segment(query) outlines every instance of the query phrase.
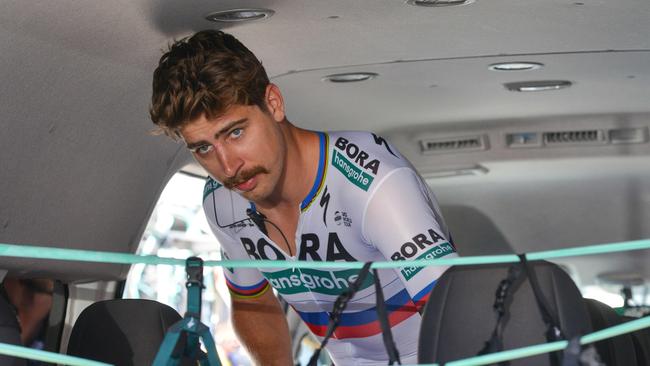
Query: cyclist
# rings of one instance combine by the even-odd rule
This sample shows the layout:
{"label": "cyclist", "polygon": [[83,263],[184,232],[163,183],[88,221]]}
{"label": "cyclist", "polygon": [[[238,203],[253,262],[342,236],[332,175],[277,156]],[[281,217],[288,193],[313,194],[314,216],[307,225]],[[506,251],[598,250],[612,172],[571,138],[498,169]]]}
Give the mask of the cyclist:
{"label": "cyclist", "polygon": [[[211,228],[221,244],[224,257],[231,259],[262,259],[296,261],[400,261],[457,255],[433,194],[408,161],[389,142],[371,132],[320,132],[299,128],[287,120],[283,98],[279,88],[270,82],[259,60],[242,44],[231,35],[210,29],[176,42],[162,57],[154,74],[151,118],[162,132],[185,143],[197,161],[210,175],[204,190],[204,208]],[[232,299],[232,318],[236,332],[255,360],[261,365],[292,365],[291,342],[284,312],[270,288],[274,288],[298,313],[315,336],[324,337],[334,299],[357,277],[358,269],[296,269],[289,265],[285,268],[224,268]],[[379,271],[390,326],[403,363],[416,363],[417,344],[422,308],[432,287],[445,268],[432,266],[422,268],[408,267]],[[342,313],[340,324],[326,348],[336,365],[363,365],[386,364],[388,357],[384,348],[375,300],[371,274]]]}

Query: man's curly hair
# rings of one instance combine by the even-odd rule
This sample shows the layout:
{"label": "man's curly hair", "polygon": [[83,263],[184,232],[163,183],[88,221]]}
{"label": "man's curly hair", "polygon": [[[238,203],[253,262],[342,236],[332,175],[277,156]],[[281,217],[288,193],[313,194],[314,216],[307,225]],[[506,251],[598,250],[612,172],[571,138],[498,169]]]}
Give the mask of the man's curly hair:
{"label": "man's curly hair", "polygon": [[149,110],[152,121],[158,126],[159,131],[173,138],[178,138],[178,129],[187,123],[205,114],[207,118],[215,118],[222,114],[232,105],[256,105],[266,112],[265,93],[269,80],[265,70],[255,55],[232,35],[216,30],[206,30],[173,43],[161,58],[153,76],[153,88],[152,103]]}

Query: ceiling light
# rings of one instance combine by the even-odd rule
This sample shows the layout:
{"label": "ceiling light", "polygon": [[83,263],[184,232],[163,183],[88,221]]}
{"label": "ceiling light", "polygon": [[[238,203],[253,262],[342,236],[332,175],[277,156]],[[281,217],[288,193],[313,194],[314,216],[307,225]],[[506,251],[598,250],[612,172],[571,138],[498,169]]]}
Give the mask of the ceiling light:
{"label": "ceiling light", "polygon": [[466,5],[474,2],[476,0],[407,0],[407,4],[416,6],[425,7],[440,7],[455,6]]}
{"label": "ceiling light", "polygon": [[273,10],[260,8],[258,9],[248,8],[250,9],[236,9],[214,12],[209,14],[204,18],[210,21],[217,22],[240,22],[258,20],[268,18],[272,16],[275,12]]}
{"label": "ceiling light", "polygon": [[365,72],[351,72],[349,73],[345,73],[333,74],[323,77],[322,81],[327,81],[336,83],[340,83],[357,82],[369,80],[374,78],[379,75],[375,73]]}
{"label": "ceiling light", "polygon": [[505,62],[503,63],[497,63],[489,65],[489,70],[496,71],[519,71],[534,70],[542,68],[544,65],[540,63],[534,62]]}
{"label": "ceiling light", "polygon": [[529,81],[519,82],[505,83],[504,85],[507,89],[511,91],[524,92],[532,92],[552,90],[556,90],[560,89],[567,88],[572,85],[572,82],[565,80],[544,80],[540,81]]}

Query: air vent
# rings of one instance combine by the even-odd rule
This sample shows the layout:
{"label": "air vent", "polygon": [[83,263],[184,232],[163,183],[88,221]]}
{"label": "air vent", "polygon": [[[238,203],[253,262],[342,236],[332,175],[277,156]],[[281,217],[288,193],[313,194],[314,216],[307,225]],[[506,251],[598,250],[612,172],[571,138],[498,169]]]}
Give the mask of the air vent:
{"label": "air vent", "polygon": [[612,144],[628,144],[645,143],[648,139],[648,131],[646,127],[642,127],[640,128],[627,128],[613,129],[609,131],[609,139]]}
{"label": "air vent", "polygon": [[588,130],[561,131],[547,132],[543,132],[543,140],[545,145],[582,145],[607,144],[607,135],[603,130],[592,129]]}
{"label": "air vent", "polygon": [[486,150],[488,148],[487,137],[483,135],[473,136],[453,138],[427,139],[420,140],[420,148],[422,154],[435,154],[442,153],[465,152]]}

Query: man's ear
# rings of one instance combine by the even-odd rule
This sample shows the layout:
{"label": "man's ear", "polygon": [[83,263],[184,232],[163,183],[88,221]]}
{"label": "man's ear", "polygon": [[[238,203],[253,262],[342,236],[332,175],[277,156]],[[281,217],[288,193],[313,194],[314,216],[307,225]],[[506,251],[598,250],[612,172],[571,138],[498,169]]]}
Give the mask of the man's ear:
{"label": "man's ear", "polygon": [[284,103],[282,95],[277,85],[270,83],[266,88],[265,100],[268,112],[272,115],[274,119],[278,122],[284,121],[286,116],[285,115]]}

